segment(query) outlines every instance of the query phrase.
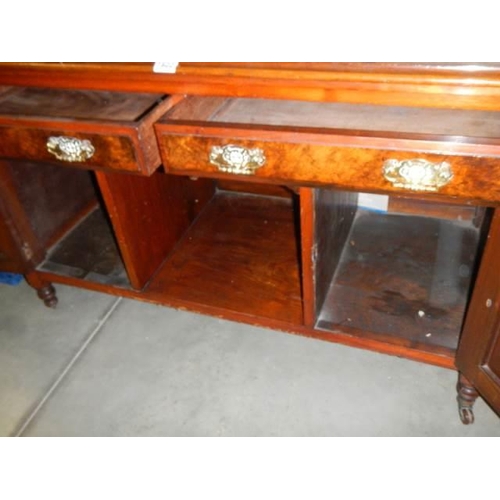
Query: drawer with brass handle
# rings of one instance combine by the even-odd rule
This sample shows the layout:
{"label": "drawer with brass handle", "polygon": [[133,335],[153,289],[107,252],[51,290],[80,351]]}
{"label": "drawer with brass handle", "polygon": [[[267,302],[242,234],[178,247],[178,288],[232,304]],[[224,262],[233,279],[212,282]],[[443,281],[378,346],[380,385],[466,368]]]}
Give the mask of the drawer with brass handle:
{"label": "drawer with brass handle", "polygon": [[482,204],[498,204],[500,200],[500,113],[475,111],[397,108],[339,103],[322,103],[241,98],[187,97],[169,110],[155,125],[163,163],[166,171],[174,174],[220,178],[239,178],[244,181],[333,187],[350,190],[434,197],[465,200]]}
{"label": "drawer with brass handle", "polygon": [[74,167],[131,172],[149,175],[159,167],[161,162],[152,124],[172,105],[162,94],[140,94],[119,92],[26,88],[18,87],[0,94],[0,158],[52,162]]}

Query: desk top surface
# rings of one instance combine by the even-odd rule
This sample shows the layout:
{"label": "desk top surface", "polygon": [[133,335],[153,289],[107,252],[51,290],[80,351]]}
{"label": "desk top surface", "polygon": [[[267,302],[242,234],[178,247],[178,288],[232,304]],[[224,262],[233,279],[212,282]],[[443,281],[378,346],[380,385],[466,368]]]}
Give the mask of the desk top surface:
{"label": "desk top surface", "polygon": [[20,85],[141,92],[151,92],[289,99],[326,102],[344,102],[407,106],[494,110],[500,110],[500,63],[276,63],[192,63],[180,62],[173,74],[158,74],[153,71],[153,63],[0,63],[0,85]]}

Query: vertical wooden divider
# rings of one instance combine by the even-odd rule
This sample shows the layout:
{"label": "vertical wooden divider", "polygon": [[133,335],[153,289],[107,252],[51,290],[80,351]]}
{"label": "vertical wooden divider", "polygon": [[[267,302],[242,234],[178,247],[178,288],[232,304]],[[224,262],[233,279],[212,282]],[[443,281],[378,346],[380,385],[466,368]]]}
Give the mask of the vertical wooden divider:
{"label": "vertical wooden divider", "polygon": [[315,215],[314,206],[314,189],[310,188],[299,188],[300,208],[300,228],[301,240],[300,244],[302,263],[302,283],[303,305],[304,324],[309,327],[314,326],[316,319],[315,292],[315,276],[314,253],[314,219]]}
{"label": "vertical wooden divider", "polygon": [[355,216],[357,208],[357,193],[315,188],[300,188],[301,218],[302,271],[304,303],[304,319],[306,326],[314,327],[324,301],[329,289]]}
{"label": "vertical wooden divider", "polygon": [[116,173],[95,172],[132,287],[136,289],[142,289],[155,273],[202,209],[213,196],[215,188],[214,181],[201,179],[193,181],[188,178],[173,176],[159,172],[147,177]]}

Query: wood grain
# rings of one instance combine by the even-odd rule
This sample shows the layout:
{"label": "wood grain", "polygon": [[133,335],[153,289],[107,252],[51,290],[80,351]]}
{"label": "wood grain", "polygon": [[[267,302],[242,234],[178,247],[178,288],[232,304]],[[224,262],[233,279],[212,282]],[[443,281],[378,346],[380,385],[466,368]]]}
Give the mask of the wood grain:
{"label": "wood grain", "polygon": [[259,97],[328,102],[345,102],[424,107],[500,110],[500,70],[492,63],[478,67],[455,65],[368,63],[180,63],[176,74],[154,74],[152,63],[29,63],[15,64],[3,63],[0,67],[0,84],[86,89],[114,90],[136,92],[156,92],[221,96]]}
{"label": "wood grain", "polygon": [[64,90],[45,88],[26,88],[18,87],[11,91],[0,100],[0,115],[17,115],[39,117],[55,119],[67,118],[73,120],[91,120],[124,121],[132,122],[136,121],[146,112],[162,100],[163,94],[125,93],[121,92],[73,90]]}
{"label": "wood grain", "polygon": [[14,234],[13,233],[13,228],[7,223],[6,216],[2,209],[2,204],[0,199],[0,272],[20,273],[24,273],[26,269],[25,259],[20,254],[18,243]]}
{"label": "wood grain", "polygon": [[377,150],[365,144],[359,147],[341,145],[341,138],[327,134],[305,135],[298,132],[285,134],[277,130],[273,131],[233,129],[217,129],[194,127],[177,128],[170,125],[157,124],[164,167],[168,172],[186,175],[200,175],[221,178],[238,178],[238,176],[222,173],[208,161],[211,147],[215,145],[236,144],[243,147],[263,149],[267,163],[252,175],[251,179],[265,179],[273,183],[311,185],[326,185],[340,189],[405,195],[411,197],[426,198],[426,194],[394,186],[382,176],[382,166],[387,159],[407,160],[419,158],[436,163],[446,161],[452,166],[453,178],[447,185],[440,188],[437,195],[441,201],[461,199],[464,203],[489,204],[497,205],[500,201],[500,160],[493,158],[455,155],[444,152],[429,154],[410,148],[399,149],[396,140],[388,150],[390,140]]}
{"label": "wood grain", "polygon": [[314,213],[313,232],[313,245],[311,254],[314,270],[314,304],[315,318],[318,317],[329,290],[332,279],[336,271],[357,211],[357,193],[322,189],[314,189],[313,193]]}
{"label": "wood grain", "polygon": [[210,199],[214,191],[214,183],[209,180],[200,180],[196,183],[185,178],[168,176],[159,172],[149,177],[138,177],[121,174],[97,172],[96,176],[108,211],[131,284],[135,289],[142,289],[179,241],[199,212]]}
{"label": "wood grain", "polygon": [[[16,182],[13,175],[11,163],[6,161],[0,161],[0,215],[4,222],[4,230],[9,232],[10,236],[4,235],[5,241],[9,241],[9,258],[17,260],[15,266],[26,271],[31,269],[43,259],[45,249],[34,232],[29,218],[23,204],[18,198],[16,190]],[[14,244],[16,248],[14,251]]]}
{"label": "wood grain", "polygon": [[[153,127],[153,123],[173,105],[178,102],[179,98],[156,100],[150,97],[145,101],[139,97],[137,104],[129,97],[134,112],[116,114],[117,118],[109,118],[107,114],[113,114],[117,106],[110,98],[110,109],[93,111],[90,106],[86,111],[87,120],[64,120],[58,115],[71,112],[67,102],[61,97],[62,112],[59,108],[59,100],[43,102],[43,110],[48,116],[41,117],[37,115],[32,117],[6,113],[2,115],[0,109],[0,157],[14,159],[48,162],[74,168],[99,169],[107,171],[122,171],[139,173],[149,175],[160,166],[161,161]],[[47,140],[51,137],[67,136],[89,141],[94,147],[95,151],[92,157],[82,162],[68,162],[58,159],[47,150]],[[124,116],[135,117],[134,120],[126,121],[117,119]],[[34,92],[33,101],[37,96],[37,90],[29,89],[26,93]]]}
{"label": "wood grain", "polygon": [[499,284],[500,268],[499,250],[500,246],[500,211],[495,211],[479,271],[456,358],[456,366],[496,411],[500,413],[500,360],[499,356],[500,348],[500,288]]}
{"label": "wood grain", "polygon": [[220,193],[200,216],[181,242],[149,288],[151,292],[227,311],[236,311],[257,317],[270,318],[294,324],[302,324],[302,302],[293,208],[289,200],[227,193]]}
{"label": "wood grain", "polygon": [[[500,138],[500,113],[474,110],[418,108],[344,103],[324,103],[268,99],[233,98],[226,101],[224,105],[215,116],[207,118],[198,116],[196,109],[184,110],[173,115],[166,115],[164,120],[204,120],[212,122],[243,124],[258,124],[270,126],[299,127],[303,128],[307,127],[366,131],[431,134],[438,135]],[[207,100],[207,107],[213,99],[215,107],[220,98],[212,98],[193,97],[185,99]]]}

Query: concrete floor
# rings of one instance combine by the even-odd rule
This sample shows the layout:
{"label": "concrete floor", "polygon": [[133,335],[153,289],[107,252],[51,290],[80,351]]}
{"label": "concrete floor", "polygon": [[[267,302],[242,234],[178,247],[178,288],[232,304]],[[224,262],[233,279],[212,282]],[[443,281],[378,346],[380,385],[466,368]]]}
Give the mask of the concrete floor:
{"label": "concrete floor", "polygon": [[463,426],[458,418],[455,400],[456,374],[452,371],[375,353],[99,294],[62,286],[57,286],[60,303],[56,310],[48,310],[25,283],[15,287],[0,284],[0,435],[47,436],[500,436],[500,419],[481,399],[475,404],[476,424]]}

